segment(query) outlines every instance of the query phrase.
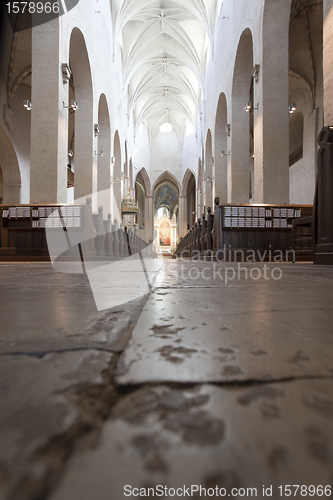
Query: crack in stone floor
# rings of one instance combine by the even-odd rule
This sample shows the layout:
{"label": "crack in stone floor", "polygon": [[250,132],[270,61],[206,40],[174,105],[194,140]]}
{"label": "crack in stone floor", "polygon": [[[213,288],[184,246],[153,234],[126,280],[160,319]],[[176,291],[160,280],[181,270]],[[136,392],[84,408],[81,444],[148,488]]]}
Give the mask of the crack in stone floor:
{"label": "crack in stone floor", "polygon": [[[243,279],[229,285],[207,286],[201,276],[190,285],[173,286],[179,279],[179,265],[192,266],[192,263],[166,262],[167,287],[159,287],[148,297],[104,314],[96,314],[92,297],[84,277],[60,276],[47,265],[0,267],[0,272],[8,283],[14,276],[18,286],[24,287],[32,274],[37,296],[40,284],[40,299],[49,290],[50,301],[36,320],[37,308],[30,302],[29,325],[22,313],[8,320],[11,304],[5,290],[1,291],[3,330],[0,343],[0,434],[3,445],[0,450],[0,498],[4,500],[120,500],[124,498],[124,486],[155,488],[160,484],[174,488],[194,484],[207,488],[257,488],[261,493],[263,484],[273,486],[273,499],[279,498],[277,487],[281,484],[331,484],[333,459],[333,425],[332,312],[333,270],[325,267],[326,280],[322,280],[323,268],[309,265],[283,266],[284,277],[278,282],[257,281],[248,283]],[[121,320],[112,321],[109,329],[108,319],[121,314]],[[73,315],[80,314],[79,326],[75,323]],[[51,310],[58,306],[58,318]]]}

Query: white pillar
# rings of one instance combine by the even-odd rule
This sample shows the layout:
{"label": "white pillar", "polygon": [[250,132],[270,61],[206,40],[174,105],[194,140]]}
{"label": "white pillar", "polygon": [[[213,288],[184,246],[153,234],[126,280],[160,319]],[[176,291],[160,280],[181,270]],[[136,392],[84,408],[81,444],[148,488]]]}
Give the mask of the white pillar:
{"label": "white pillar", "polygon": [[146,241],[148,242],[154,239],[155,238],[154,231],[154,223],[153,202],[153,197],[151,196],[146,196],[145,199],[145,233]]}
{"label": "white pillar", "polygon": [[32,31],[32,84],[31,99],[32,103],[31,118],[31,171],[30,198],[31,203],[67,203],[67,168],[68,158],[67,154],[68,118],[68,110],[63,108],[63,101],[68,102],[68,83],[63,85],[61,70],[62,57],[59,47],[59,19],[34,27]]}
{"label": "white pillar", "polygon": [[187,231],[187,210],[186,203],[187,199],[185,195],[180,195],[179,200],[179,226],[178,230],[179,232],[179,237],[184,237]]}
{"label": "white pillar", "polygon": [[289,197],[289,59],[289,27],[291,0],[266,0],[263,24],[262,57],[258,83],[254,83],[254,95],[255,105],[259,102],[259,108],[255,113],[254,140],[255,144],[254,155],[254,202],[259,203],[289,203]]}

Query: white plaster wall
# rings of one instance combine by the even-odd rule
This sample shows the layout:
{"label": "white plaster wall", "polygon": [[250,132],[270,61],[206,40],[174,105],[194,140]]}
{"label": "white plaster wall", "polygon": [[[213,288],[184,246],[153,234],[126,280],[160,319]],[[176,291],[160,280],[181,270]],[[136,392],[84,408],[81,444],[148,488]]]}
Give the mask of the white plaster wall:
{"label": "white plaster wall", "polygon": [[152,186],[154,184],[160,175],[167,171],[175,177],[180,185],[182,181],[182,154],[179,142],[179,138],[174,130],[170,132],[158,132],[154,139],[151,150],[150,169]]}
{"label": "white plaster wall", "polygon": [[137,175],[142,168],[145,168],[151,180],[150,165],[150,144],[148,130],[146,125],[142,124],[139,128],[136,136],[136,140],[134,146],[130,146],[131,155],[133,163],[133,175],[135,180]]}
{"label": "white plaster wall", "polygon": [[182,169],[181,173],[182,181],[187,170],[192,171],[195,176],[196,180],[196,185],[197,187],[198,165],[199,155],[197,149],[197,144],[195,132],[187,136],[185,134],[183,143],[182,154]]}

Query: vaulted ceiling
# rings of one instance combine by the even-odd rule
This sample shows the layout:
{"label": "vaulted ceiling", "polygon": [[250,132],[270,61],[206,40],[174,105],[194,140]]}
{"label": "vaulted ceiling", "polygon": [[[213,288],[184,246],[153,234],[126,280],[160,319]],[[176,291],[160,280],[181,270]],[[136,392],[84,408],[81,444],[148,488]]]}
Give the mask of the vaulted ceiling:
{"label": "vaulted ceiling", "polygon": [[203,90],[205,71],[207,59],[213,52],[214,28],[223,0],[111,0],[114,23],[114,31],[115,41],[122,47],[124,92],[127,93],[129,105],[128,114],[133,112],[134,122],[137,129],[143,121],[146,125],[153,136],[162,124],[169,122],[181,138],[186,123],[190,123],[196,128]]}

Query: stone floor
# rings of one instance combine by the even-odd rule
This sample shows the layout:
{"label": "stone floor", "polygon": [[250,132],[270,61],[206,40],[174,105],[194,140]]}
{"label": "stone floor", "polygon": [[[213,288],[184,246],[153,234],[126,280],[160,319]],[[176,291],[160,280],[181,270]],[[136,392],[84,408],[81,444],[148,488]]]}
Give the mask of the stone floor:
{"label": "stone floor", "polygon": [[[329,491],[333,476],[333,269],[305,264],[231,264],[167,260],[157,277],[152,292],[132,302],[98,313],[87,276],[56,273],[49,264],[0,264],[0,359],[0,500],[119,500],[139,494],[153,497],[153,489],[161,485],[166,490],[156,489],[155,498],[170,498],[179,487],[178,495],[200,497],[200,487],[206,489],[207,497],[220,499],[222,495],[238,498],[257,497],[282,498],[279,485],[307,485],[307,495],[322,499],[320,487],[312,496],[313,486],[328,486],[322,498],[331,497]],[[292,489],[292,497],[301,498],[300,490]]]}

